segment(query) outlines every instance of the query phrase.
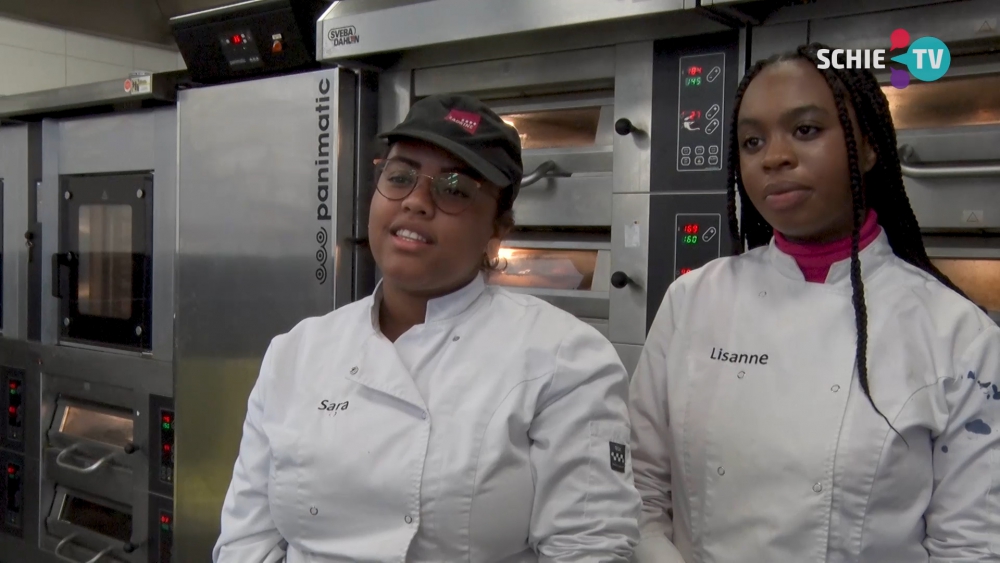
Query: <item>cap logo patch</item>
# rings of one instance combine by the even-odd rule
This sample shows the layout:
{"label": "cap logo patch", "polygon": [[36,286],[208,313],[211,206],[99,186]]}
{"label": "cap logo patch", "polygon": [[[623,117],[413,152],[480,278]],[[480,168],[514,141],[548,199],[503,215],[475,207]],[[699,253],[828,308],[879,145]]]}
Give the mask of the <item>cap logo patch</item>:
{"label": "cap logo patch", "polygon": [[481,120],[481,116],[475,113],[467,112],[455,109],[452,109],[444,119],[458,124],[470,134],[474,134],[478,128]]}

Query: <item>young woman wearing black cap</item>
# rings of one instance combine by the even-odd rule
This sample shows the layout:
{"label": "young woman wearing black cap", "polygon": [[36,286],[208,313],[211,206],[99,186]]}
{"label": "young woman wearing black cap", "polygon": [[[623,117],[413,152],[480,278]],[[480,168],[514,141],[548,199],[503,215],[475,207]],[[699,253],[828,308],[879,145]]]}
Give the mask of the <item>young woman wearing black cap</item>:
{"label": "young woman wearing black cap", "polygon": [[482,271],[494,265],[500,241],[512,225],[511,209],[523,174],[518,133],[482,103],[466,96],[430,97],[415,104],[404,122],[383,136],[391,146],[386,158],[376,161],[377,192],[373,197],[369,225],[370,244],[383,277],[374,295],[319,318],[308,319],[271,343],[249,402],[242,444],[222,514],[222,532],[213,555],[216,563],[336,561],[579,561],[628,562],[638,538],[639,495],[634,489],[628,452],[627,375],[610,343],[582,321],[538,299],[486,285]]}

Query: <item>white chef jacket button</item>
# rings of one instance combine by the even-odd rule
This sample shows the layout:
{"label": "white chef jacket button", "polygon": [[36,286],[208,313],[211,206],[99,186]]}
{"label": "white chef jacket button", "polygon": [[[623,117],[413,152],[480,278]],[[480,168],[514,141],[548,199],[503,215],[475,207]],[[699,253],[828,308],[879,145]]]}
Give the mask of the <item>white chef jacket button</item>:
{"label": "white chef jacket button", "polygon": [[460,337],[458,336],[454,336],[452,339],[453,342],[456,342],[460,340]]}
{"label": "white chef jacket button", "polygon": [[737,377],[740,379],[744,378],[745,374],[745,371],[740,371],[739,373],[738,371]]}
{"label": "white chef jacket button", "polygon": [[725,475],[725,470],[723,467],[719,467],[718,470],[718,474],[721,476]]}
{"label": "white chef jacket button", "polygon": [[822,491],[824,486],[820,483],[816,483],[813,487],[813,491],[817,493],[823,492]]}
{"label": "white chef jacket button", "polygon": [[407,523],[405,524],[411,524],[413,521],[412,517],[410,515],[406,515],[403,520]]}
{"label": "white chef jacket button", "polygon": [[840,390],[840,386],[838,385],[833,385],[831,388],[832,391],[836,393],[837,392]]}
{"label": "white chef jacket button", "polygon": [[766,297],[767,293],[766,291],[762,291],[759,293],[759,297],[764,298],[762,297]]}
{"label": "white chef jacket button", "polygon": [[358,372],[358,368],[359,367],[355,366],[351,368],[350,372],[352,375],[357,373]]}
{"label": "white chef jacket button", "polygon": [[427,415],[428,416],[426,411],[422,411],[421,414],[421,418],[425,420],[427,419]]}

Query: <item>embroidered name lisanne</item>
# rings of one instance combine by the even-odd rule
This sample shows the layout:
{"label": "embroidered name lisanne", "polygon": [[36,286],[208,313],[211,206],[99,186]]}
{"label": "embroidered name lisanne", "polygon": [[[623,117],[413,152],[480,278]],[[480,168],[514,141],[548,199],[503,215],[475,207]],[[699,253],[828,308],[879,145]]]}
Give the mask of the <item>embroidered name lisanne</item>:
{"label": "embroidered name lisanne", "polygon": [[722,362],[737,363],[759,365],[767,365],[768,359],[768,354],[752,354],[728,352],[721,348],[717,348],[713,347],[710,358]]}

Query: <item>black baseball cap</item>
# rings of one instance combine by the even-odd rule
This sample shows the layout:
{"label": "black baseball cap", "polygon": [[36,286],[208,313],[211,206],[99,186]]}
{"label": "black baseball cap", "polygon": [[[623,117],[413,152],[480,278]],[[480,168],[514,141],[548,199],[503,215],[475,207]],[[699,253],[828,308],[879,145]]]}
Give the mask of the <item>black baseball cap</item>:
{"label": "black baseball cap", "polygon": [[467,164],[484,178],[502,188],[512,187],[515,199],[523,176],[520,138],[516,129],[506,123],[483,102],[473,97],[464,95],[434,95],[422,99],[412,105],[404,121],[390,131],[380,134],[379,138],[385,139],[390,143],[404,139],[418,140],[432,144],[454,155]]}

